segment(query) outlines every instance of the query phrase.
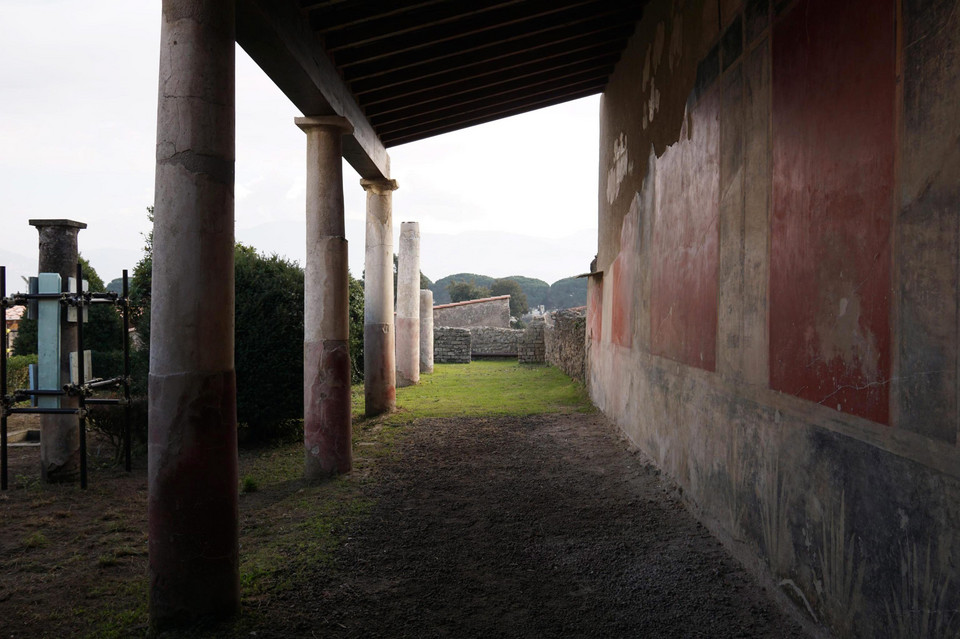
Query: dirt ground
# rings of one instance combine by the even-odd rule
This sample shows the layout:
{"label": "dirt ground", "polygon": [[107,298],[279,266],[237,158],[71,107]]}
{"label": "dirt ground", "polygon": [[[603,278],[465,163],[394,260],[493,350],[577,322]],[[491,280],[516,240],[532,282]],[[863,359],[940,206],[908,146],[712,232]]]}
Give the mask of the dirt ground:
{"label": "dirt ground", "polygon": [[[631,453],[600,414],[577,414],[489,419],[424,420],[407,427],[393,454],[378,460],[356,487],[374,502],[368,515],[353,523],[330,560],[305,577],[291,556],[287,587],[256,599],[256,613],[238,626],[203,631],[206,636],[295,637],[806,637],[800,626],[783,614],[748,574],[665,489],[658,471],[637,454]],[[0,575],[0,633],[4,638],[47,635],[34,612],[53,609],[64,611],[57,624],[58,637],[74,635],[71,619],[82,613],[84,597],[92,590],[109,593],[114,574],[117,599],[141,600],[146,594],[118,577],[145,569],[145,528],[127,524],[109,532],[111,521],[145,520],[145,472],[141,467],[130,477],[119,471],[102,471],[86,495],[73,488],[22,487],[0,498]],[[13,449],[12,461],[22,476],[35,462],[36,449]],[[46,542],[31,548],[24,541],[29,521],[43,520]],[[141,636],[147,629],[133,626],[119,636]]]}

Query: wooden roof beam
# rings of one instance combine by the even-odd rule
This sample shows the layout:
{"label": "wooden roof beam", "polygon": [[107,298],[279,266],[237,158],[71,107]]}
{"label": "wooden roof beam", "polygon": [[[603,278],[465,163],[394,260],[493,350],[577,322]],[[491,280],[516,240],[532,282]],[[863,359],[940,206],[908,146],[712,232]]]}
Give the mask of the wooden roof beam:
{"label": "wooden roof beam", "polygon": [[389,157],[381,140],[332,62],[323,51],[317,36],[307,25],[295,0],[237,0],[237,41],[302,113],[307,116],[338,115],[346,118],[354,127],[353,133],[343,139],[343,156],[364,179],[390,178]]}

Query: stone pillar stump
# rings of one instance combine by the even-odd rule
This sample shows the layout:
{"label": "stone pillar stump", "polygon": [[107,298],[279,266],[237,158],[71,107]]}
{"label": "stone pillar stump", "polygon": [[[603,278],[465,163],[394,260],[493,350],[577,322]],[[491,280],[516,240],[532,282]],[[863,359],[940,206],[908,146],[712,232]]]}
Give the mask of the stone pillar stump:
{"label": "stone pillar stump", "polygon": [[[44,482],[55,483],[76,481],[79,476],[80,464],[80,445],[77,415],[41,414],[40,418],[41,430],[41,477]],[[28,222],[37,228],[39,235],[39,258],[38,273],[56,273],[60,275],[62,291],[67,293],[69,278],[75,278],[79,255],[78,246],[78,232],[88,226],[84,223],[66,219],[33,219]],[[70,352],[77,352],[77,324],[67,321],[66,307],[61,306],[60,319],[59,389],[70,382]],[[77,398],[64,396],[59,398],[59,407],[64,408],[78,408]]]}

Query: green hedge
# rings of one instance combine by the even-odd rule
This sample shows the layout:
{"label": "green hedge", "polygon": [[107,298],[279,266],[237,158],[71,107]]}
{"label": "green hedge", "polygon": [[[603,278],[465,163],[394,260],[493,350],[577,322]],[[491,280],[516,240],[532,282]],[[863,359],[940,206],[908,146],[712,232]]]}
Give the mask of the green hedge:
{"label": "green hedge", "polygon": [[29,387],[29,378],[28,365],[37,363],[38,359],[36,354],[19,355],[8,358],[7,363],[7,386],[9,393],[16,389],[24,389]]}

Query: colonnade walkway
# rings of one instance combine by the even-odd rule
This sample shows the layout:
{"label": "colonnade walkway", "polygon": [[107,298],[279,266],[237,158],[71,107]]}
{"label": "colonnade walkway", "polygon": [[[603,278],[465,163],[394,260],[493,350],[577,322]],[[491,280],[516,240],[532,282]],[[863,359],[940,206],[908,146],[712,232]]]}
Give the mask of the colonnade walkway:
{"label": "colonnade walkway", "polygon": [[[360,490],[364,513],[343,526],[341,546],[312,571],[289,565],[273,581],[299,583],[270,598],[255,629],[257,636],[398,637],[806,637],[804,631],[686,510],[657,469],[628,447],[605,418],[556,385],[557,370],[476,362],[456,368],[457,379],[439,381],[423,376],[425,387],[398,395],[398,405],[417,405],[423,412],[442,415],[458,403],[469,416],[414,419],[399,427],[390,453],[360,470],[367,478]],[[487,405],[491,411],[515,412],[525,394],[531,411],[555,410],[528,415],[483,415],[484,394],[490,384],[501,384],[502,401]],[[461,397],[449,398],[429,385],[456,384]],[[542,376],[531,383],[510,381],[513,374]],[[438,374],[449,376],[454,367],[440,367]],[[362,434],[388,426],[361,427]]]}
{"label": "colonnade walkway", "polygon": [[[585,401],[584,393],[555,368],[520,366],[514,361],[445,365],[398,394],[398,413],[362,421],[362,388],[354,388],[354,472],[319,484],[303,480],[303,442],[241,449],[240,539],[242,612],[235,622],[158,635],[164,637],[806,637],[804,631],[686,510],[659,472],[615,434],[615,429]],[[95,469],[88,492],[72,486],[44,486],[28,479],[38,454],[24,447],[15,458],[17,482],[0,503],[0,568],[7,577],[0,586],[0,608],[5,636],[144,636],[146,632],[146,476],[143,459],[130,477],[116,470]]]}

